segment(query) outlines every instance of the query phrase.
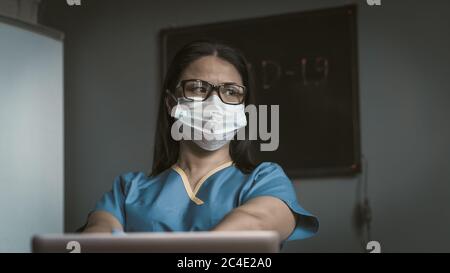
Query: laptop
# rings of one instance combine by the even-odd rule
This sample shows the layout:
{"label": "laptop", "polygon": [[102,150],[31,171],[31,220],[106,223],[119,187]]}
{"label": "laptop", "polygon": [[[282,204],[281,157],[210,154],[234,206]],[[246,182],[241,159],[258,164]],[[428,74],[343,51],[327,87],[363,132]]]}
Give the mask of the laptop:
{"label": "laptop", "polygon": [[233,231],[205,232],[165,232],[133,233],[111,234],[107,233],[75,234],[55,234],[35,235],[32,239],[32,251],[35,253],[98,253],[103,252],[107,253],[116,252],[127,253],[125,252],[138,253],[275,253],[280,251],[280,241],[278,233],[271,231]]}

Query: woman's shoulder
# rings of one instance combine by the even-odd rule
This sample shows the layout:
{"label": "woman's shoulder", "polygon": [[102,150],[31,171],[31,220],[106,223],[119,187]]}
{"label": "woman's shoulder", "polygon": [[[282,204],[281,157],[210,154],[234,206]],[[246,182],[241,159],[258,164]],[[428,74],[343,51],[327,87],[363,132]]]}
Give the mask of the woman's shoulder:
{"label": "woman's shoulder", "polygon": [[167,170],[155,176],[152,176],[142,171],[128,171],[130,172],[125,172],[116,177],[116,183],[120,183],[122,188],[125,190],[123,191],[127,191],[132,187],[140,187],[140,186],[152,184],[152,183],[161,179],[161,177],[167,174]]}
{"label": "woman's shoulder", "polygon": [[256,166],[251,175],[242,188],[240,201],[240,205],[252,198],[260,196],[272,196],[277,197],[290,203],[294,202],[296,194],[291,180],[284,172],[282,168],[279,164],[272,162],[262,162]]}
{"label": "woman's shoulder", "polygon": [[272,180],[275,179],[279,181],[283,180],[284,181],[290,181],[290,180],[280,165],[274,162],[261,162],[255,167],[249,175],[248,178],[247,182],[250,183],[257,183],[260,181]]}
{"label": "woman's shoulder", "polygon": [[142,171],[128,171],[130,172],[125,172],[119,175],[121,179],[122,180],[127,183],[138,180],[146,179],[149,177]]}
{"label": "woman's shoulder", "polygon": [[117,176],[118,180],[123,184],[126,185],[134,183],[140,183],[143,181],[147,181],[149,178],[149,176],[142,171],[127,171],[129,172],[124,172]]}
{"label": "woman's shoulder", "polygon": [[270,174],[276,172],[274,173],[278,173],[285,174],[283,168],[278,164],[274,162],[262,162],[258,164],[252,172],[252,174],[260,176],[261,175]]}

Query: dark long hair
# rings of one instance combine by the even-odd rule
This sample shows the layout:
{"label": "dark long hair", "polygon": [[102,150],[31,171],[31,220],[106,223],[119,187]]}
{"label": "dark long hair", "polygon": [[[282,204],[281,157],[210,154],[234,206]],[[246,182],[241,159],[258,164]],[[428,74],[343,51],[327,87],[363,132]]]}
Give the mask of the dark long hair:
{"label": "dark long hair", "polygon": [[[245,106],[253,101],[252,93],[254,84],[252,73],[247,61],[242,53],[237,49],[218,41],[202,40],[189,43],[179,50],[171,62],[166,74],[160,96],[159,108],[152,169],[150,175],[155,176],[172,166],[178,160],[179,150],[179,142],[172,139],[170,132],[171,125],[175,121],[169,114],[167,110],[165,100],[167,95],[164,90],[168,90],[173,93],[180,79],[182,73],[188,65],[200,58],[206,56],[216,56],[232,64],[238,71],[247,90],[247,95],[245,99]],[[237,168],[246,173],[250,172],[255,168],[251,155],[250,140],[232,140],[230,144],[230,155]]]}

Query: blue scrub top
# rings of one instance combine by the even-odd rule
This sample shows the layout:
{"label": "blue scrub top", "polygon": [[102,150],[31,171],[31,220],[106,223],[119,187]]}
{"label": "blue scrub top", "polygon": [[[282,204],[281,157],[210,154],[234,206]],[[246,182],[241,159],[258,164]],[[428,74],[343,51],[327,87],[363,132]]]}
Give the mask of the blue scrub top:
{"label": "blue scrub top", "polygon": [[243,174],[231,161],[216,168],[207,174],[199,181],[193,190],[190,185],[186,175],[181,168],[175,165],[156,176],[150,177],[141,172],[133,172],[124,174],[115,178],[111,191],[107,192],[97,203],[94,211],[105,211],[111,213],[122,224],[125,232],[176,231],[205,231],[210,230],[235,208],[256,197],[263,196],[270,196],[278,198],[286,203],[293,212],[298,215],[296,227],[287,240],[303,239],[314,235],[318,229],[318,219],[299,205],[293,185],[280,166],[274,163],[265,162],[260,164],[249,174]]}

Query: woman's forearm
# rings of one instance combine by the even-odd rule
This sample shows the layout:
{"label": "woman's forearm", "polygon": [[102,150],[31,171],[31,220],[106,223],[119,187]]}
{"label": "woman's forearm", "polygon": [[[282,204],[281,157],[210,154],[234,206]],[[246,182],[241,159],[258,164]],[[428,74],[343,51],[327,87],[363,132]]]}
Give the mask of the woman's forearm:
{"label": "woman's forearm", "polygon": [[234,210],[222,219],[222,221],[211,230],[214,231],[218,231],[247,230],[270,230],[270,227],[264,223],[263,219],[261,219],[255,215],[250,214],[238,208]]}
{"label": "woman's forearm", "polygon": [[89,216],[88,222],[84,230],[83,229],[83,233],[112,233],[114,229],[115,230],[123,230],[123,228],[119,221],[113,216],[110,213],[102,211],[98,211],[93,213]]}
{"label": "woman's forearm", "polygon": [[93,225],[87,226],[86,227],[83,231],[83,233],[110,233],[114,230],[113,229],[110,225],[103,224],[97,224]]}
{"label": "woman's forearm", "polygon": [[227,231],[250,230],[270,230],[278,232],[282,240],[286,239],[292,232],[295,226],[296,220],[295,216],[286,205],[284,202],[272,197],[258,197],[235,209],[222,219],[220,223],[214,227],[211,231]]}

